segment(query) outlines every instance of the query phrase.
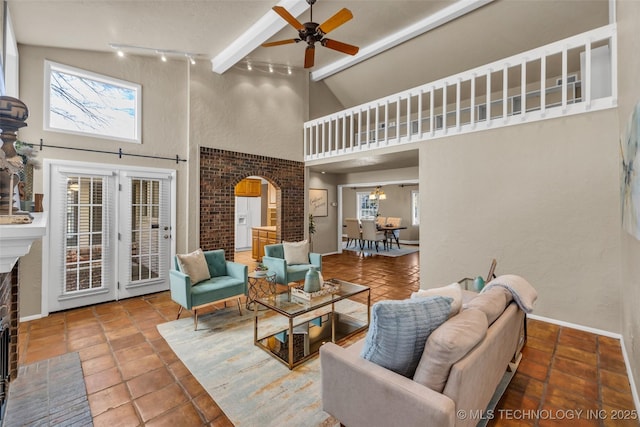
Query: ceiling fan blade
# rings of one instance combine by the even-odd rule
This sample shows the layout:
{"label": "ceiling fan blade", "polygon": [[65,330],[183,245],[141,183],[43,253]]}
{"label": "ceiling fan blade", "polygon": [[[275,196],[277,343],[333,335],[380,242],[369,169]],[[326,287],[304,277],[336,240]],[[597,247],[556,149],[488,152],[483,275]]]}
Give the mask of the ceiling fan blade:
{"label": "ceiling fan blade", "polygon": [[328,39],[323,39],[321,42],[322,45],[328,48],[344,53],[351,55],[356,55],[360,49],[356,46],[334,40]]}
{"label": "ceiling fan blade", "polygon": [[305,52],[304,68],[309,68],[313,67],[314,63],[314,59],[315,47],[312,45],[308,45]]}
{"label": "ceiling fan blade", "polygon": [[268,47],[281,45],[295,43],[301,40],[299,39],[286,39],[288,40],[283,40],[265,43],[264,43],[260,46],[264,47]]}
{"label": "ceiling fan blade", "polygon": [[274,6],[272,9],[298,31],[304,30],[305,26],[301,23],[282,6]]}
{"label": "ceiling fan blade", "polygon": [[353,18],[351,11],[349,9],[343,8],[331,17],[321,24],[318,28],[323,34],[326,34]]}

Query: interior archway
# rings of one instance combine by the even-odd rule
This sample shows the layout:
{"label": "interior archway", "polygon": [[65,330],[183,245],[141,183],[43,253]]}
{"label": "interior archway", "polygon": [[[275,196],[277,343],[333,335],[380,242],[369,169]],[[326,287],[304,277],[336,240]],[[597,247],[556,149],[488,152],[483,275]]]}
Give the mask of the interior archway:
{"label": "interior archway", "polygon": [[304,164],[300,162],[204,147],[200,147],[200,246],[203,250],[224,249],[227,259],[231,260],[235,259],[235,234],[234,230],[235,218],[235,186],[243,179],[249,176],[261,176],[276,187],[276,203],[278,207],[276,217],[276,225],[277,229],[276,240],[298,241],[304,239],[305,207],[304,178]]}

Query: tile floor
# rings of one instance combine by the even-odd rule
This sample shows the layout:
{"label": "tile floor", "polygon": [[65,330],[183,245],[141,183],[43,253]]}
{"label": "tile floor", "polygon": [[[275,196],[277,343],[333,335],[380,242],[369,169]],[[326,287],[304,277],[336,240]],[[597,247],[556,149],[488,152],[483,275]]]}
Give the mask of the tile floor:
{"label": "tile floor", "polygon": [[[171,299],[168,291],[156,294],[56,313],[46,318],[22,323],[19,332],[19,364],[27,364],[70,352],[79,351],[93,420],[95,426],[225,426],[232,425],[222,411],[180,361],[157,331],[155,325],[175,319],[178,307]],[[637,419],[611,420],[616,415],[625,416],[624,410],[633,411],[634,407],[620,346],[617,340],[529,319],[529,336],[520,368],[499,404],[489,426],[639,426]],[[371,286],[372,301],[406,298],[419,287],[419,258],[417,253],[397,258],[378,256],[362,257],[352,251],[339,255],[329,255],[322,260],[324,277],[335,277]],[[236,257],[251,267],[255,264],[245,252]],[[568,420],[568,416],[576,416],[579,409],[585,410],[580,419]],[[588,409],[604,412],[590,412],[591,419],[585,418]]]}

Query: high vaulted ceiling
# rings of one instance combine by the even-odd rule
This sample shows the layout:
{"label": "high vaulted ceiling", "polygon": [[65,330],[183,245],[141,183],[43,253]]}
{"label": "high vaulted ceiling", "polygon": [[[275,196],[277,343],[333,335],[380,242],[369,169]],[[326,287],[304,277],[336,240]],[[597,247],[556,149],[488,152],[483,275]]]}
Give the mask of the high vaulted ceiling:
{"label": "high vaulted ceiling", "polygon": [[[314,21],[321,23],[345,6],[352,11],[354,18],[331,32],[327,37],[358,46],[364,51],[373,44],[419,22],[433,20],[446,9],[474,3],[478,8],[322,80],[345,108],[364,103],[544,45],[609,23],[610,0],[317,0],[313,9]],[[297,32],[270,9],[281,0],[10,0],[8,4],[17,42],[22,44],[112,52],[111,43],[145,47],[149,50],[124,49],[127,54],[157,55],[156,50],[194,53],[197,61],[210,61],[229,52],[258,21],[272,13],[276,19],[265,35],[254,36],[256,46],[263,42],[295,38]],[[282,70],[291,67],[303,73],[304,42],[267,48],[257,46],[238,56],[236,67],[246,68],[247,59],[253,64],[257,74],[273,63]],[[334,172],[375,170],[383,168],[417,166],[417,156],[411,152],[401,152],[324,165],[314,165],[314,169]],[[314,72],[347,56],[320,46],[316,50]],[[303,12],[295,14],[300,22],[309,22],[309,7],[300,0],[282,0],[285,4],[295,4]],[[184,55],[168,55],[169,59],[187,61]]]}
{"label": "high vaulted ceiling", "polygon": [[[608,0],[494,0],[476,10],[324,80],[345,107],[355,105],[582,32],[608,23]],[[110,43],[140,46],[155,49],[197,53],[197,59],[208,61],[218,55],[266,14],[274,13],[271,9],[278,1],[271,0],[9,0],[9,8],[18,43],[99,51],[111,51]],[[364,48],[454,4],[455,0],[317,0],[313,9],[314,21],[321,23],[345,6],[352,11],[354,18],[330,33],[328,37]],[[245,56],[255,63],[278,64],[302,69],[305,44],[298,43],[268,48],[258,47]],[[319,46],[316,50],[316,70],[346,55]],[[294,38],[297,32],[283,20],[276,19],[280,26],[273,29],[269,41]],[[309,20],[309,8],[297,16],[302,23]],[[131,50],[135,54],[150,54],[155,52]]]}

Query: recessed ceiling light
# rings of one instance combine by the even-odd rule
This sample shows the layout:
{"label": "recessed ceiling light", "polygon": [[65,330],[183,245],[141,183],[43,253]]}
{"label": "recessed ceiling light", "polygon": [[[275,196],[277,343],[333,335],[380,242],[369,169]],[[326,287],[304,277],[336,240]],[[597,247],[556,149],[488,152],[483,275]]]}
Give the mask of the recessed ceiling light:
{"label": "recessed ceiling light", "polygon": [[118,57],[124,57],[124,52],[122,50],[118,50],[117,53]]}

